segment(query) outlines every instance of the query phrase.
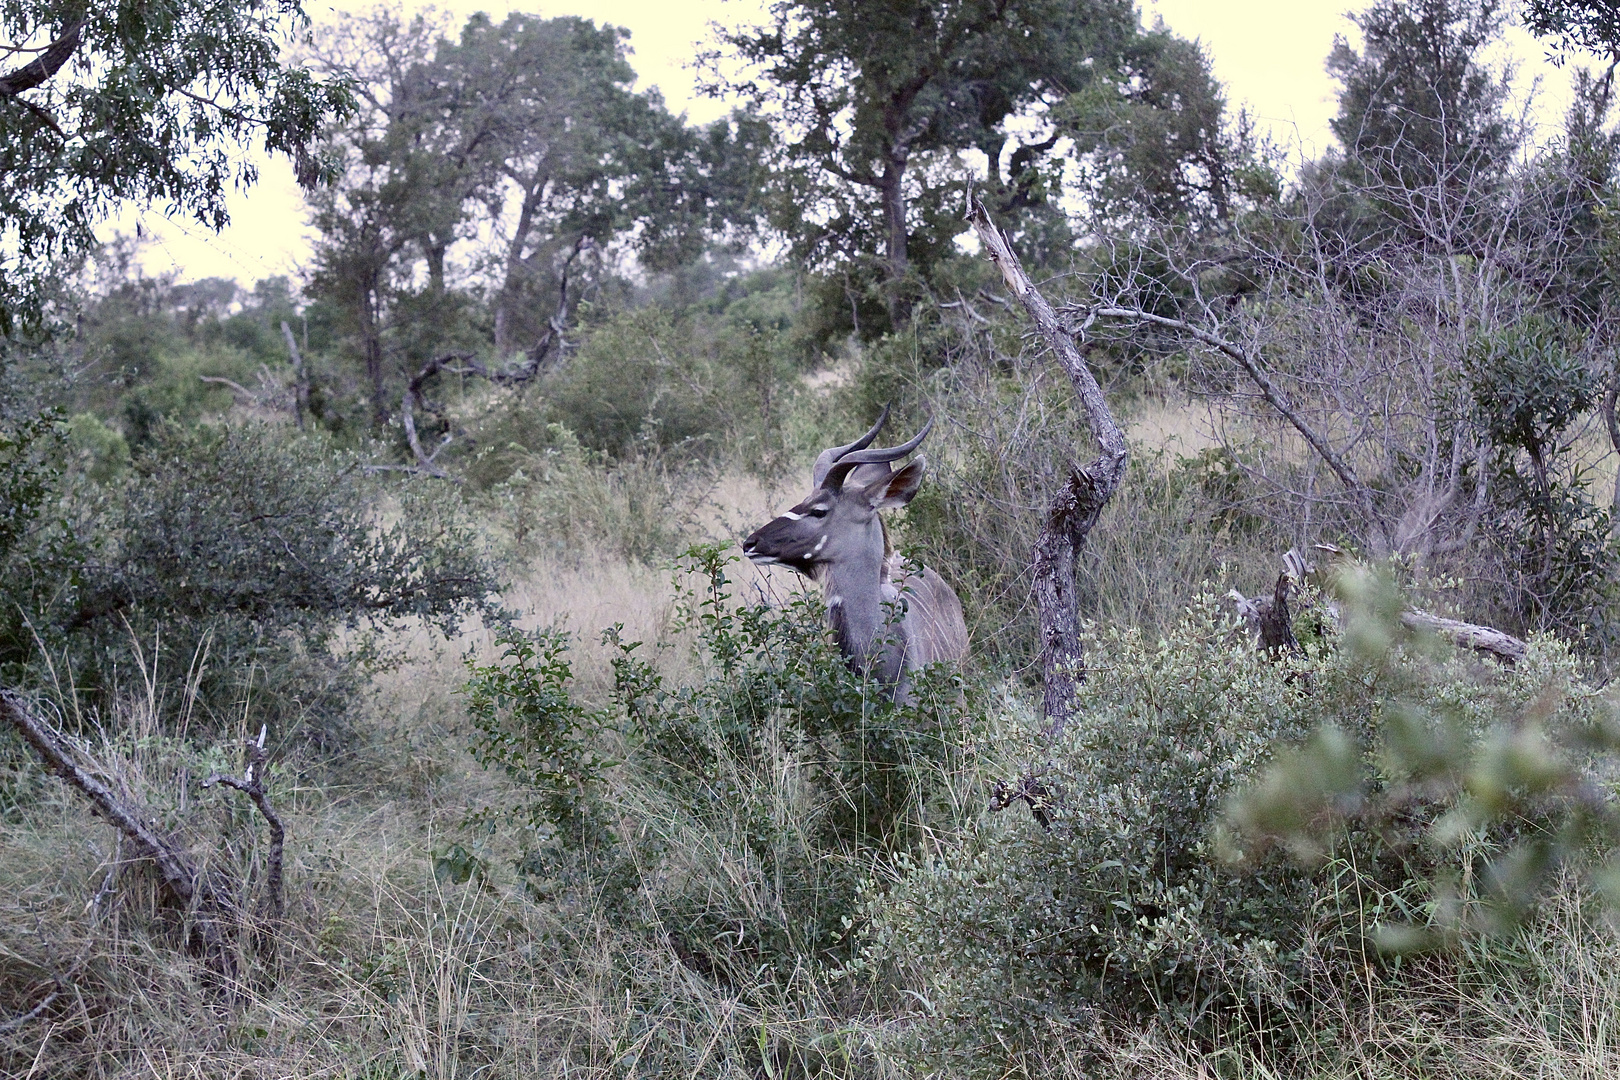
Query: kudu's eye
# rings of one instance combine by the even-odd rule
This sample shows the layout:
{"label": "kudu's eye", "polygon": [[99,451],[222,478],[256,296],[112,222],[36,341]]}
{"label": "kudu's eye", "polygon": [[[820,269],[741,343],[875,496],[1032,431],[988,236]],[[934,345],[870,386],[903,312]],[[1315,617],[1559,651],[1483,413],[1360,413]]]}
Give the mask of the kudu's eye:
{"label": "kudu's eye", "polygon": [[809,508],[807,512],[808,516],[819,518],[825,517],[829,511],[829,507],[824,505],[817,505]]}

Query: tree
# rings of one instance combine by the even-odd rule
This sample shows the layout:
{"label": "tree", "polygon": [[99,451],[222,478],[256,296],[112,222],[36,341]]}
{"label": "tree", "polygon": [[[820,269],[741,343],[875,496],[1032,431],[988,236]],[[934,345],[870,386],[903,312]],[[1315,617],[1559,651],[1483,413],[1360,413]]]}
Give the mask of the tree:
{"label": "tree", "polygon": [[1562,52],[1585,51],[1609,61],[1605,82],[1611,80],[1616,66],[1620,66],[1620,0],[1527,0],[1523,16],[1527,28],[1538,36],[1555,38]]}
{"label": "tree", "polygon": [[495,354],[531,375],[555,356],[565,327],[588,287],[614,268],[617,255],[627,251],[652,266],[670,266],[696,254],[708,234],[741,216],[758,182],[747,162],[757,161],[768,134],[760,123],[743,115],[696,132],[668,113],[657,93],[636,93],[623,30],[572,17],[549,19],[514,14],[498,25],[482,13],[469,20],[457,40],[443,39],[441,27],[421,15],[405,24],[391,11],[344,22],[316,45],[325,68],[360,72],[362,110],[354,123],[333,133],[333,144],[347,166],[343,184],[316,200],[316,223],[321,232],[314,285],[349,309],[371,387],[375,423],[387,420],[386,329],[409,310],[419,317],[393,349],[415,365],[468,341],[453,342],[445,332],[455,300],[451,280],[488,302]]}
{"label": "tree", "polygon": [[301,183],[312,187],[325,169],[310,147],[323,121],[350,108],[348,80],[340,74],[321,80],[281,59],[280,48],[306,21],[297,0],[178,0],[158,7],[133,0],[88,6],[81,0],[11,0],[0,6],[0,55],[16,66],[0,73],[0,252],[0,332],[9,333],[15,322],[38,323],[45,309],[44,276],[52,260],[77,258],[95,244],[93,228],[120,199],[156,200],[217,230],[227,224],[226,193],[257,180],[257,167],[238,154],[243,144],[258,135],[267,151],[293,156]]}
{"label": "tree", "polygon": [[1481,177],[1505,169],[1518,142],[1504,112],[1507,84],[1482,64],[1481,51],[1497,37],[1503,22],[1499,0],[1379,0],[1353,19],[1363,33],[1363,49],[1359,53],[1342,37],[1337,38],[1327,62],[1328,71],[1342,84],[1339,115],[1329,124],[1349,156],[1370,175],[1393,189],[1409,191],[1477,182]]}
{"label": "tree", "polygon": [[1038,166],[1058,143],[1050,132],[1026,142],[1012,136],[1011,121],[1044,112],[1052,102],[1118,70],[1122,53],[1138,32],[1134,10],[1128,0],[913,0],[877,5],[849,0],[778,0],[767,25],[722,32],[718,46],[735,50],[743,68],[727,73],[718,48],[702,58],[712,74],[709,93],[736,93],[779,120],[784,132],[774,224],[795,241],[796,253],[813,267],[826,268],[844,260],[863,262],[879,249],[892,326],[908,320],[913,276],[926,280],[959,228],[960,208],[941,199],[937,171],[961,174],[958,153],[977,149],[988,156],[990,184],[1008,210],[1035,193]]}
{"label": "tree", "polygon": [[1205,49],[1160,27],[1140,36],[1126,51],[1116,78],[1095,78],[1089,88],[1070,95],[1053,111],[1057,129],[1072,138],[1086,183],[1087,203],[1097,217],[1147,219],[1158,222],[1226,219],[1236,197],[1247,186],[1258,151],[1245,116],[1235,126],[1227,120],[1225,96]]}

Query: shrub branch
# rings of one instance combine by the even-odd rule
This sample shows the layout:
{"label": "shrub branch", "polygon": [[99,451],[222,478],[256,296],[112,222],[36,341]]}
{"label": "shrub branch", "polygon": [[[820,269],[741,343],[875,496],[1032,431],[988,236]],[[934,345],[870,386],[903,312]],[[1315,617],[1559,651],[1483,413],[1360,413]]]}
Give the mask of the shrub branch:
{"label": "shrub branch", "polygon": [[276,956],[276,946],[284,916],[283,871],[285,832],[283,821],[271,803],[265,785],[268,768],[268,756],[265,749],[267,727],[262,727],[257,740],[249,739],[245,745],[245,766],[242,778],[214,773],[202,784],[205,789],[217,784],[235,789],[247,795],[265,819],[270,829],[270,846],[267,858],[265,882],[267,917],[261,925],[257,943],[261,958],[273,966]]}

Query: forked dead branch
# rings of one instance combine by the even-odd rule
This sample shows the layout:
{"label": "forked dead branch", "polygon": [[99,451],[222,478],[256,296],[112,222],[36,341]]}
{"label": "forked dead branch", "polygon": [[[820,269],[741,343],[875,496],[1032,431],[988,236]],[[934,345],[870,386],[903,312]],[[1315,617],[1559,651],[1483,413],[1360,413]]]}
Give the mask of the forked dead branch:
{"label": "forked dead branch", "polygon": [[1075,570],[1076,551],[1084,544],[1104,508],[1124,479],[1129,449],[1102,390],[1075,341],[1077,335],[1066,326],[1024,270],[1004,233],[991,221],[980,198],[970,193],[968,218],[1012,294],[1018,298],[1069,379],[1084,409],[1100,453],[1089,463],[1071,468],[1068,482],[1051,500],[1033,557],[1033,594],[1037,605],[1044,708],[1049,737],[1056,739],[1075,710],[1078,687],[1085,677]]}
{"label": "forked dead branch", "polygon": [[[227,997],[234,995],[241,974],[237,946],[238,929],[241,923],[240,884],[217,872],[205,871],[188,850],[150,824],[155,818],[148,808],[121,798],[83,762],[69,739],[41,718],[23,696],[12,689],[0,689],[0,714],[38,754],[49,771],[58,775],[90,802],[95,813],[115,828],[132,859],[150,862],[159,877],[163,901],[186,920],[185,951],[202,959]],[[263,787],[266,760],[262,731],[260,740],[248,742],[246,775],[242,778],[212,776],[204,786],[220,783],[247,793],[272,827],[267,865],[265,906],[269,917],[261,921],[257,938],[258,951],[270,963],[275,959],[275,938],[283,912],[282,867],[285,830]]]}

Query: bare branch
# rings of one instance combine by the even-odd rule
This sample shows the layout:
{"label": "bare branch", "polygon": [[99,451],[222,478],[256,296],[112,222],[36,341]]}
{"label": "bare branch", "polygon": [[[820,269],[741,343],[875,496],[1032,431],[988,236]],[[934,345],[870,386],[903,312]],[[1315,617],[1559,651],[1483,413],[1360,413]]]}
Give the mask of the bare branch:
{"label": "bare branch", "polygon": [[1457,646],[1485,654],[1507,665],[1511,665],[1525,657],[1528,647],[1525,641],[1490,627],[1445,618],[1414,608],[1403,610],[1400,616],[1401,624],[1411,630],[1433,633]]}
{"label": "bare branch", "polygon": [[267,822],[270,830],[270,846],[266,862],[265,897],[267,916],[260,928],[258,943],[261,958],[273,966],[275,960],[280,928],[284,917],[283,866],[286,831],[282,819],[271,803],[265,784],[268,774],[268,757],[265,747],[267,728],[262,726],[257,740],[247,739],[244,749],[245,763],[243,777],[239,778],[220,774],[211,775],[203,784],[204,789],[217,784],[235,789],[247,795]]}
{"label": "bare branch", "polygon": [[197,898],[198,872],[189,855],[149,826],[141,817],[123,804],[106,785],[79,765],[63,739],[35,715],[21,695],[11,689],[0,689],[0,711],[44,761],[48,769],[60,776],[92,802],[100,815],[117,829],[132,846],[137,857],[148,859],[155,864],[166,887],[180,906],[189,908]]}
{"label": "bare branch", "polygon": [[258,396],[240,384],[226,377],[202,375],[199,380],[207,383],[223,385],[227,387],[250,403],[257,404]]}
{"label": "bare branch", "polygon": [[1085,466],[1072,469],[1067,482],[1051,503],[1033,555],[1033,592],[1039,614],[1044,708],[1050,737],[1055,740],[1077,707],[1078,687],[1085,677],[1074,558],[1125,475],[1128,448],[1100,387],[1056,313],[1025,272],[1005,235],[993,224],[980,199],[970,192],[968,218],[1012,294],[1020,301],[1066,374],[1083,405],[1101,453]]}
{"label": "bare branch", "polygon": [[1370,524],[1380,521],[1368,487],[1363,483],[1353,468],[1331,445],[1325,437],[1306,421],[1285,392],[1274,383],[1261,366],[1256,357],[1247,350],[1184,320],[1163,316],[1137,308],[1100,306],[1080,309],[1088,319],[1099,317],[1125,319],[1154,324],[1177,330],[1237,361],[1268,403],[1293,426],[1334,473],[1356,501]]}
{"label": "bare branch", "polygon": [[43,998],[31,1009],[27,1012],[0,1023],[0,1034],[8,1034],[20,1029],[39,1017],[53,1004],[66,993],[66,987],[59,981],[57,987]]}

